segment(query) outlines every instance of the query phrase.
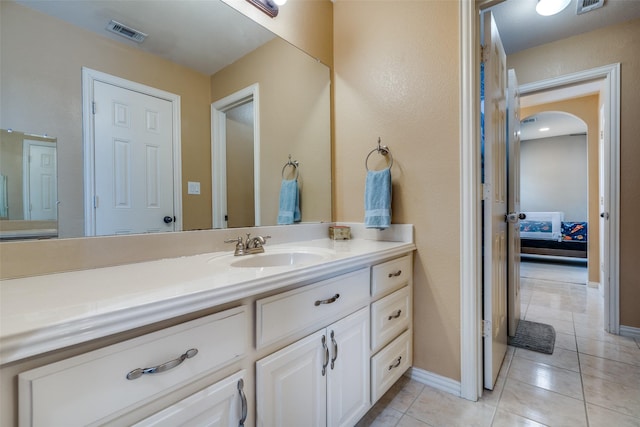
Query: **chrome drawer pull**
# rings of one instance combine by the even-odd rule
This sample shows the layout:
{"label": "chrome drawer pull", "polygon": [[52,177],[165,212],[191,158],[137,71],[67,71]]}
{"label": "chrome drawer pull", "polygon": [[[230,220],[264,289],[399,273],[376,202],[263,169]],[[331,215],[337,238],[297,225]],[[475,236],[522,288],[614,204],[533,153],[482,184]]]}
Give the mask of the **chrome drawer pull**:
{"label": "chrome drawer pull", "polygon": [[324,352],[324,360],[322,370],[322,376],[325,376],[328,364],[329,364],[329,350],[326,341],[326,337],[324,334],[322,337],[322,344]]}
{"label": "chrome drawer pull", "polygon": [[144,374],[154,374],[164,372],[176,367],[182,363],[186,359],[194,357],[198,352],[198,350],[194,348],[188,350],[183,354],[177,358],[168,362],[153,367],[147,368],[138,368],[131,371],[125,376],[129,380],[134,380],[140,377]]}
{"label": "chrome drawer pull", "polygon": [[391,370],[400,366],[401,362],[401,356],[399,356],[395,363],[389,366],[388,369],[389,370]]}
{"label": "chrome drawer pull", "polygon": [[396,319],[400,317],[401,313],[401,310],[399,309],[392,315],[388,316],[388,320]]}
{"label": "chrome drawer pull", "polygon": [[330,304],[336,301],[340,296],[340,294],[335,294],[333,297],[325,300],[319,300],[315,301],[314,305],[317,306],[321,305],[322,304]]}
{"label": "chrome drawer pull", "polygon": [[335,341],[335,336],[334,331],[331,331],[331,339],[333,347],[333,356],[331,359],[331,368],[333,371],[335,364],[335,362],[338,356],[338,345],[336,339]]}
{"label": "chrome drawer pull", "polygon": [[398,270],[394,273],[389,273],[388,276],[389,278],[396,277],[400,276],[402,274],[402,270]]}
{"label": "chrome drawer pull", "polygon": [[245,421],[246,421],[248,412],[246,395],[245,394],[243,390],[244,384],[244,383],[243,378],[239,379],[237,384],[240,397],[241,401],[241,419],[240,419],[238,427],[244,427]]}

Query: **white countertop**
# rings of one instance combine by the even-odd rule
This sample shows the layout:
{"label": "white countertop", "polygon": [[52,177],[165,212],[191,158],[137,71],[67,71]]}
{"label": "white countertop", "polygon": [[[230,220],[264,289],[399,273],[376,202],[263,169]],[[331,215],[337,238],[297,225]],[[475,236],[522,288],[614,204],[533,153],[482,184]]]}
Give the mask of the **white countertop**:
{"label": "white countertop", "polygon": [[320,280],[331,275],[356,269],[415,250],[413,242],[394,242],[358,239],[343,241],[319,239],[299,242],[265,246],[265,254],[292,251],[307,251],[321,254],[323,258],[309,263],[290,266],[257,268],[239,268],[230,266],[230,262],[248,257],[233,257],[232,251],[219,252],[133,264],[0,281],[0,365],[65,347],[237,300],[305,281]]}

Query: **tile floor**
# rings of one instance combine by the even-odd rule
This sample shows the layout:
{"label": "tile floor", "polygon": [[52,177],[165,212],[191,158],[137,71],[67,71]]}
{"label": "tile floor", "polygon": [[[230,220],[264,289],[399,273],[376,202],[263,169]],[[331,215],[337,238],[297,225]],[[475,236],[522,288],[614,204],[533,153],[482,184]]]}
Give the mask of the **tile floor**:
{"label": "tile floor", "polygon": [[471,402],[440,391],[404,377],[388,391],[356,427],[493,426],[539,426],[640,427],[640,340],[607,334],[603,330],[603,300],[599,290],[579,283],[586,283],[586,267],[582,265],[547,264],[536,261],[522,263],[521,300],[523,318],[553,325],[556,331],[555,351],[551,356],[509,346],[494,391],[485,391],[479,402]]}

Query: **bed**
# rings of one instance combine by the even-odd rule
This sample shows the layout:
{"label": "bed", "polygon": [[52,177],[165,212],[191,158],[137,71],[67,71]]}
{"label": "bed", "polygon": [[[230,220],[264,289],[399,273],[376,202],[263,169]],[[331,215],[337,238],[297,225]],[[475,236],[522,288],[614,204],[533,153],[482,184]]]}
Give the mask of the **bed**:
{"label": "bed", "polygon": [[521,254],[542,255],[581,258],[587,258],[588,231],[587,222],[564,221],[564,212],[524,212],[526,218],[520,222]]}

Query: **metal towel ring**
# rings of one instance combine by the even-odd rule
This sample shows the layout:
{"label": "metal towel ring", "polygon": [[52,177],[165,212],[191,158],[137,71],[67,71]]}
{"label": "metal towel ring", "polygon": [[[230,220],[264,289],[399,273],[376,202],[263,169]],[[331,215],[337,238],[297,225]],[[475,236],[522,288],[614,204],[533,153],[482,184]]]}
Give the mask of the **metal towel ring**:
{"label": "metal towel ring", "polygon": [[388,155],[390,159],[390,163],[388,167],[390,169],[393,165],[393,157],[388,147],[386,146],[382,146],[381,144],[381,140],[382,139],[378,138],[378,147],[370,151],[367,156],[365,160],[365,167],[367,171],[371,171],[370,170],[368,166],[368,161],[371,155],[375,152],[377,152],[384,156]]}
{"label": "metal towel ring", "polygon": [[299,171],[298,166],[299,168],[299,162],[296,160],[291,161],[291,155],[289,155],[289,160],[285,164],[282,169],[281,176],[282,174],[282,179],[285,179],[285,171],[288,166],[289,166],[293,167],[295,171],[295,175],[293,179],[293,180],[297,180],[299,175]]}

